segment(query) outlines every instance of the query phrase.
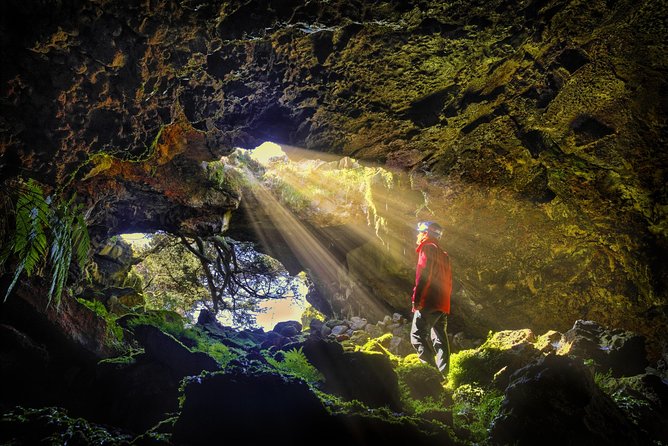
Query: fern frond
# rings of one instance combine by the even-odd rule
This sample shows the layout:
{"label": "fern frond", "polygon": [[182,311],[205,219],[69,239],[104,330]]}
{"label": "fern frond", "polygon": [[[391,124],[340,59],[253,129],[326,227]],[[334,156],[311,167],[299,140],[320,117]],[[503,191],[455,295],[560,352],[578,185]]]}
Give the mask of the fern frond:
{"label": "fern frond", "polygon": [[72,230],[72,238],[76,259],[79,267],[82,271],[85,269],[85,265],[90,247],[90,239],[85,219],[80,207],[77,207],[75,214],[75,219]]}
{"label": "fern frond", "polygon": [[7,290],[3,300],[5,303],[7,299],[17,282],[19,277],[21,274],[24,268],[25,264],[25,258],[19,265],[16,269],[13,279]]}
{"label": "fern frond", "polygon": [[14,244],[7,255],[3,254],[3,262],[11,253],[15,254],[20,260],[19,266],[15,270],[13,279],[5,295],[4,300],[8,297],[24,270],[29,277],[34,273],[47,253],[47,239],[44,226],[48,227],[48,216],[50,212],[49,206],[50,200],[45,198],[42,189],[34,180],[30,179],[19,186],[15,212],[16,225],[14,235],[10,244]]}
{"label": "fern frond", "polygon": [[49,305],[54,296],[57,303],[60,303],[60,297],[66,281],[72,256],[72,224],[73,216],[66,211],[70,203],[60,207],[65,207],[64,215],[55,214],[52,230],[53,237],[51,245],[50,255],[51,273],[51,284],[48,295],[48,301]]}
{"label": "fern frond", "polygon": [[66,201],[59,199],[53,204],[51,197],[45,197],[41,187],[36,181],[29,179],[25,181],[19,180],[14,208],[15,226],[13,234],[9,232],[8,243],[0,252],[0,268],[10,256],[14,255],[19,262],[10,285],[4,297],[5,301],[17,283],[20,276],[24,271],[29,276],[38,271],[44,260],[48,257],[51,275],[51,281],[48,297],[48,302],[55,298],[58,304],[66,283],[73,256],[83,271],[90,246],[90,241],[85,220],[80,205],[73,207],[75,196]]}

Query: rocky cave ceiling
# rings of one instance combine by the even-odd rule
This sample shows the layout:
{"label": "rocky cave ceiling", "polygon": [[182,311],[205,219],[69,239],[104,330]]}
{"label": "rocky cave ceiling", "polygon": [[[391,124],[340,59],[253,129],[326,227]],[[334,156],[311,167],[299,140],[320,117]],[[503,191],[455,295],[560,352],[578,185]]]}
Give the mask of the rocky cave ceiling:
{"label": "rocky cave ceiling", "polygon": [[[0,176],[5,180],[19,176],[35,178],[48,187],[75,189],[88,211],[91,232],[101,237],[124,232],[164,230],[209,233],[221,230],[227,212],[239,207],[240,196],[216,185],[202,173],[201,162],[219,159],[237,147],[251,148],[266,140],[383,164],[416,179],[412,189],[429,193],[431,216],[442,221],[451,236],[446,244],[458,267],[460,317],[479,330],[527,326],[565,328],[578,318],[590,318],[660,337],[666,334],[666,200],[666,2],[621,0],[315,1],[31,1],[5,0],[2,5],[2,42]],[[375,277],[361,278],[382,291],[385,277],[401,274],[381,267]],[[411,222],[387,229],[411,247]],[[364,249],[351,254],[350,267],[375,253]],[[396,307],[409,290],[389,290],[390,303]]]}

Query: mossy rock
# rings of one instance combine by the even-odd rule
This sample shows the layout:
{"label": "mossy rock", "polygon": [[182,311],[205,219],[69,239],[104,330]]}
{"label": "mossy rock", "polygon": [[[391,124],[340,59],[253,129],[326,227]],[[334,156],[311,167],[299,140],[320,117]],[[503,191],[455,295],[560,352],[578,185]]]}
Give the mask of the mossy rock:
{"label": "mossy rock", "polygon": [[444,392],[442,384],[443,379],[439,371],[431,365],[419,362],[417,363],[405,363],[396,368],[396,372],[399,380],[400,389],[404,395],[416,400],[421,400],[428,397],[439,399],[443,396]]}
{"label": "mossy rock", "polygon": [[58,407],[48,407],[36,409],[16,407],[0,416],[0,443],[16,445],[43,444],[73,444],[86,445],[93,444],[105,446],[128,445],[132,438],[126,434],[110,432],[107,428],[91,423],[85,419],[70,417],[66,410]]}
{"label": "mossy rock", "polygon": [[541,352],[534,347],[533,343],[536,339],[531,330],[526,329],[522,330],[509,330],[491,334],[483,345],[475,349],[463,350],[451,355],[447,387],[453,390],[463,384],[476,384],[485,386],[492,385],[502,390],[508,383],[510,375],[515,371],[541,356]]}

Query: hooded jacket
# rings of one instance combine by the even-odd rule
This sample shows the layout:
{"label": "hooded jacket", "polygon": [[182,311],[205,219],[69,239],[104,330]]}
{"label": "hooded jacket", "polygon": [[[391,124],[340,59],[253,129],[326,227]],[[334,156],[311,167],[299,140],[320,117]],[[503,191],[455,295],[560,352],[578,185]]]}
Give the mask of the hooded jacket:
{"label": "hooded jacket", "polygon": [[413,311],[419,310],[440,311],[446,314],[450,314],[450,299],[452,288],[452,281],[451,264],[448,254],[440,248],[437,241],[432,238],[427,238],[419,244],[416,250],[418,256],[415,285],[412,298],[413,307]]}

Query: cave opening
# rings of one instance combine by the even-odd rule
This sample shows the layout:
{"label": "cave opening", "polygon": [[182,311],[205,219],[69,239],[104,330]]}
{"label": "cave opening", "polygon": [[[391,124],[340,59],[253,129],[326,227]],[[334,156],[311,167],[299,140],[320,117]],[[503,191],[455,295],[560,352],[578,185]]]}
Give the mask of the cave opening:
{"label": "cave opening", "polygon": [[[250,444],[324,441],[328,444],[535,444],[548,437],[557,444],[659,444],[667,437],[668,325],[665,255],[668,244],[665,138],[665,20],[668,2],[528,0],[522,8],[507,1],[317,2],[154,0],[146,2],[68,1],[5,0],[0,28],[2,59],[0,137],[0,371],[0,444],[72,443],[202,445],[223,441]],[[452,354],[448,376],[420,361],[412,342],[411,297],[416,275],[416,222],[437,221],[445,232],[439,243],[452,259],[453,293],[447,328]]]}
{"label": "cave opening", "polygon": [[[228,260],[230,264],[223,268],[213,268],[184,245],[195,245],[191,237],[182,237],[160,231],[155,233],[134,233],[122,234],[107,241],[96,254],[97,277],[109,285],[114,274],[123,279],[113,284],[122,286],[112,300],[104,299],[105,306],[116,312],[122,312],[122,307],[140,306],[145,311],[171,311],[179,314],[192,324],[197,322],[201,312],[205,310],[215,313],[216,320],[223,325],[240,329],[261,328],[268,332],[279,322],[294,320],[299,321],[307,306],[305,296],[308,290],[306,273],[291,275],[278,260],[257,251],[254,243],[224,238],[226,244],[233,252],[231,258],[220,258],[215,260]],[[198,240],[203,246],[201,253],[213,258],[216,248],[206,237]],[[215,312],[212,300],[217,298],[222,303]],[[130,296],[137,296],[132,290],[145,298],[133,301]],[[215,237],[226,237],[222,234]]]}

